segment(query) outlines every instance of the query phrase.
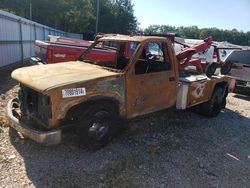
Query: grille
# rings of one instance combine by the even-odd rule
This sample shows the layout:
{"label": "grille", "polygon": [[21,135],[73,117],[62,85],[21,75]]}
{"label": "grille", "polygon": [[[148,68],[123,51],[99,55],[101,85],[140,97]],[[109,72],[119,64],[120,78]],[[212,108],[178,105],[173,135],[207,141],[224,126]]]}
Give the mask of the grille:
{"label": "grille", "polygon": [[21,85],[21,88],[19,92],[20,109],[21,109],[23,115],[24,115],[27,117],[37,120],[47,126],[49,125],[49,120],[52,116],[51,109],[51,102],[50,97],[42,94],[36,91]]}

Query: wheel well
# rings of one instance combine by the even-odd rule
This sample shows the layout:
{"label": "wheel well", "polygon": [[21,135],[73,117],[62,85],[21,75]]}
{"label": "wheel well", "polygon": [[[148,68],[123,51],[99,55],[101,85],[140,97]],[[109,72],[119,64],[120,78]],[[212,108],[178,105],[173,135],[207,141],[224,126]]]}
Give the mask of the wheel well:
{"label": "wheel well", "polygon": [[103,98],[95,98],[89,99],[89,100],[73,106],[68,110],[64,119],[64,122],[68,122],[67,123],[76,121],[78,119],[79,115],[82,115],[82,113],[85,109],[90,107],[94,105],[107,104],[112,105],[117,112],[119,116],[119,102],[115,99],[107,97]]}

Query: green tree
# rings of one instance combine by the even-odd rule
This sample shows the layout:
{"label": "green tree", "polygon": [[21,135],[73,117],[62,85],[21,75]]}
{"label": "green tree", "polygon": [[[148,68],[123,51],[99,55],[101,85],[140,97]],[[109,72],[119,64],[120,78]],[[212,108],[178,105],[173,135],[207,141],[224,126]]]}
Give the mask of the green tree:
{"label": "green tree", "polygon": [[231,43],[241,45],[250,46],[250,32],[246,33],[242,31],[238,31],[237,29],[228,30],[224,30],[216,28],[204,28],[200,29],[196,26],[183,27],[183,26],[177,28],[172,26],[166,25],[150,25],[149,27],[145,29],[146,34],[147,33],[159,33],[174,32],[178,35],[184,38],[201,39],[203,39],[209,36],[212,36],[214,41],[227,41]]}
{"label": "green tree", "polygon": [[145,29],[145,32],[148,33],[176,33],[178,31],[176,27],[168,25],[150,25],[149,27]]}
{"label": "green tree", "polygon": [[64,11],[60,14],[60,18],[63,20],[62,25],[63,23],[63,27],[61,27],[64,31],[82,33],[87,30],[91,22],[92,24],[95,17],[93,14],[93,9],[92,5],[91,0],[75,0],[67,1],[65,0],[62,5]]}
{"label": "green tree", "polygon": [[194,38],[199,38],[199,32],[200,32],[197,26],[191,26],[189,27],[181,27],[178,29],[179,35],[183,36],[185,38],[191,38],[196,39]]}
{"label": "green tree", "polygon": [[[29,19],[30,15],[30,4],[32,4],[32,20],[42,24],[46,25],[69,32],[74,32],[78,33],[94,31],[95,30],[96,12],[96,0],[29,0],[0,0],[0,9],[8,10],[18,15]],[[137,25],[137,21],[134,15],[133,5],[130,0],[100,0],[99,28],[99,32],[112,33],[122,33],[127,34],[136,31]]]}
{"label": "green tree", "polygon": [[112,10],[115,21],[114,27],[114,31],[115,33],[128,34],[136,31],[137,25],[137,20],[135,16],[134,17],[133,5],[131,2],[131,0],[116,0],[113,5],[113,6]]}

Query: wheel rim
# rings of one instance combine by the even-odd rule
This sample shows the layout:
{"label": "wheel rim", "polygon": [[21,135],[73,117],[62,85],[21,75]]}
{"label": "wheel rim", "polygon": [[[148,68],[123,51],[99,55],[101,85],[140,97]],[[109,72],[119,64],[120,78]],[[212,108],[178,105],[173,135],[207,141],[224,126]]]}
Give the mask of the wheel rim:
{"label": "wheel rim", "polygon": [[100,140],[106,136],[109,130],[109,126],[104,124],[102,124],[98,122],[93,122],[88,130],[89,136],[95,140],[99,141]]}
{"label": "wheel rim", "polygon": [[93,120],[90,124],[88,131],[88,135],[93,139],[97,141],[99,141],[104,138],[108,134],[109,130],[109,126],[107,122],[108,117],[109,119],[110,114],[106,111],[99,111],[95,113],[93,117]]}

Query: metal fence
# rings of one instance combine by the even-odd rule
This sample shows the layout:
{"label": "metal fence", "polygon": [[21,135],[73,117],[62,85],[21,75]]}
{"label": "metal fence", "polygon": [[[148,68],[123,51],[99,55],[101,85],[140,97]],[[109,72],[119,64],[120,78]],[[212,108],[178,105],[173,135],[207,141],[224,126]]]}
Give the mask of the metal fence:
{"label": "metal fence", "polygon": [[63,36],[71,38],[82,39],[82,34],[69,33],[49,27],[40,24],[21,17],[15,15],[4,11],[0,10],[0,70],[7,67],[11,67],[11,65],[22,65],[24,61],[28,59],[34,55],[34,41],[38,39],[39,40],[45,40],[48,35],[52,35]]}

